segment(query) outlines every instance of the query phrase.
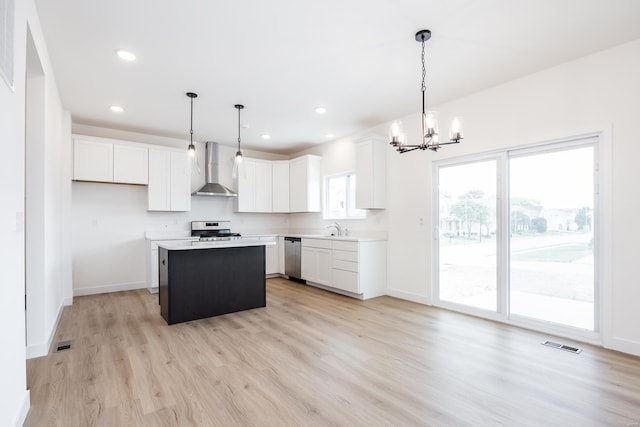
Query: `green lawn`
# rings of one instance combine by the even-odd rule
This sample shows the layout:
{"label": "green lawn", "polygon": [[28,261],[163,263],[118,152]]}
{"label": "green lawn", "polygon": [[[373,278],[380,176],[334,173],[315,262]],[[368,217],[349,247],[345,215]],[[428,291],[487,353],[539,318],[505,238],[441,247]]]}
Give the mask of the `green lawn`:
{"label": "green lawn", "polygon": [[574,243],[572,244],[568,244],[529,250],[514,254],[512,254],[511,259],[513,261],[528,261],[551,262],[557,262],[568,263],[577,261],[579,259],[592,254],[592,252],[587,243]]}

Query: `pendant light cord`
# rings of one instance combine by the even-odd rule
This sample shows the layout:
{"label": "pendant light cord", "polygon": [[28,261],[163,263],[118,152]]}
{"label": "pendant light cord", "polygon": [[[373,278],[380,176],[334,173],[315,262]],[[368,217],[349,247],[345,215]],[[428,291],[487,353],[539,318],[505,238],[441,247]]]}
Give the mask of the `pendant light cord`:
{"label": "pendant light cord", "polygon": [[193,97],[191,97],[191,112],[190,131],[190,140],[192,146],[193,144]]}

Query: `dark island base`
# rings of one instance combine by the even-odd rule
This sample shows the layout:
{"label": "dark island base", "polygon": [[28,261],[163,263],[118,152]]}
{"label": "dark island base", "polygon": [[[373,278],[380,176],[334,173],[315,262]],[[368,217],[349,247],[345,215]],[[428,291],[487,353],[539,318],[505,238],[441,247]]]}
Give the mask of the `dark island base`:
{"label": "dark island base", "polygon": [[265,251],[264,246],[241,247],[182,250],[169,250],[159,247],[159,295],[161,314],[169,325],[219,315],[266,306]]}

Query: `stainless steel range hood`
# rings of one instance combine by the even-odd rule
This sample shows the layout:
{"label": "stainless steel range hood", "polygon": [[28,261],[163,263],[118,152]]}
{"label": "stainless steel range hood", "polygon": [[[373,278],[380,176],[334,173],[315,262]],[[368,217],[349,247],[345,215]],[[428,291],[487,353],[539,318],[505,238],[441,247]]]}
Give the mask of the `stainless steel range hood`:
{"label": "stainless steel range hood", "polygon": [[205,170],[206,184],[191,195],[227,197],[237,197],[236,193],[219,183],[219,150],[218,143],[212,142],[206,142],[206,168]]}

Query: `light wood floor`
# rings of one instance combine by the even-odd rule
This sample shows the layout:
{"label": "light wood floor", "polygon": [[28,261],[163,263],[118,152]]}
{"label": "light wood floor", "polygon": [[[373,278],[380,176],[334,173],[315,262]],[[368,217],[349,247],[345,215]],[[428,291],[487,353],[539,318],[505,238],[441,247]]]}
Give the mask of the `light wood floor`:
{"label": "light wood floor", "polygon": [[74,298],[74,306],[65,308],[55,340],[73,340],[74,348],[28,361],[28,387],[31,391],[31,408],[25,426],[326,426],[530,426],[638,426],[640,421],[640,358],[580,344],[584,351],[578,355],[539,345],[549,336],[388,297],[360,301],[281,279],[268,280],[267,307],[168,327],[160,316],[157,296],[141,290]]}

